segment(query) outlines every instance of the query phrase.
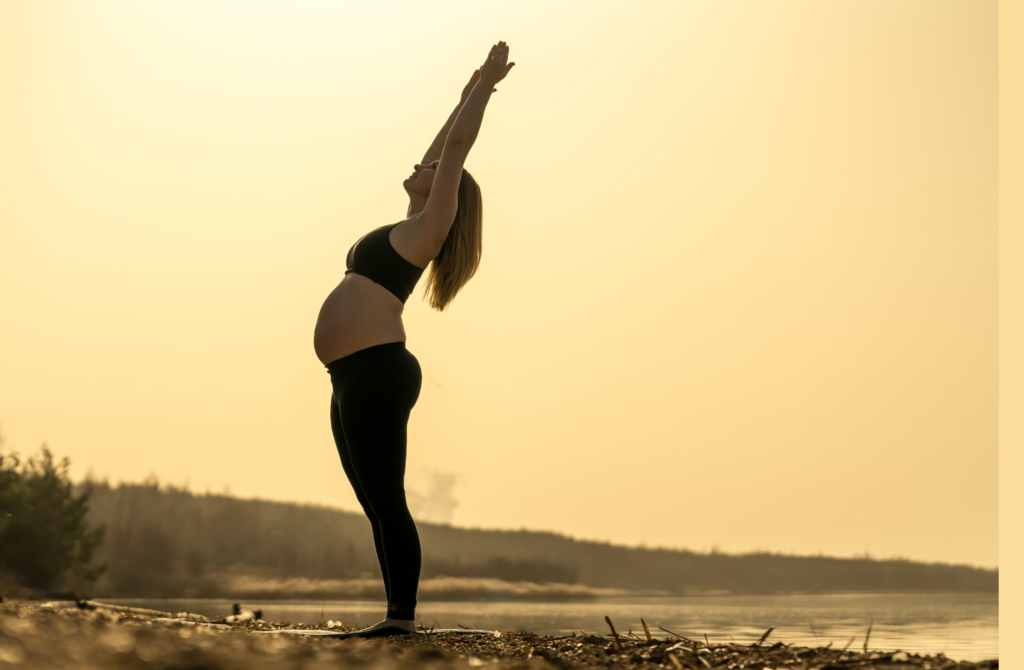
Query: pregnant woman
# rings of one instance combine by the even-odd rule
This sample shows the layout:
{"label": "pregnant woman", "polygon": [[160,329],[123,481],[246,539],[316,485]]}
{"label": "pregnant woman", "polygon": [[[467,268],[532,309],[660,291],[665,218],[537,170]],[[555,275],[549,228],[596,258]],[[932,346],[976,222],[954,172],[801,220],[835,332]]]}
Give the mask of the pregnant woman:
{"label": "pregnant woman", "polygon": [[387,595],[386,619],[360,632],[369,636],[415,632],[415,609],[421,559],[418,533],[407,505],[404,486],[408,418],[420,392],[421,372],[417,359],[406,349],[402,314],[405,303],[427,265],[426,296],[433,308],[443,311],[478,268],[482,246],[482,202],[479,187],[463,165],[476,138],[493,88],[511,70],[506,43],[498,42],[466,86],[460,102],[404,185],[410,201],[406,219],[368,232],[348,250],[346,275],[325,301],[319,313],[314,336],[314,350],[329,372],[333,391],[330,412],[333,433],[343,468],[370,523]]}

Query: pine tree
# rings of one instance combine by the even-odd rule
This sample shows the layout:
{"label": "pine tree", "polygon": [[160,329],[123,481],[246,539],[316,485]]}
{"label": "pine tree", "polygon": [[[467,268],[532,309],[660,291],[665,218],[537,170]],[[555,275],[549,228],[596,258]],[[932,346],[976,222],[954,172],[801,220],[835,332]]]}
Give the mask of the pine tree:
{"label": "pine tree", "polygon": [[98,578],[106,568],[106,564],[90,566],[94,550],[103,542],[105,527],[90,528],[87,521],[89,489],[75,496],[68,474],[70,462],[68,458],[56,463],[50,449],[44,444],[39,455],[22,462],[16,453],[0,454],[0,573],[6,573],[22,586],[45,591],[57,588],[72,588]]}

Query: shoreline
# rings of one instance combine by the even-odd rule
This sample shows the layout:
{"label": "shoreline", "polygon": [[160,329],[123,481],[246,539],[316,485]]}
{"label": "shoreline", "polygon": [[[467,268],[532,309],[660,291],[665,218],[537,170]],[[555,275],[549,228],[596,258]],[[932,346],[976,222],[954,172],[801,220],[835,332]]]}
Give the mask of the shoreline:
{"label": "shoreline", "polygon": [[540,636],[526,631],[479,635],[441,634],[399,636],[367,640],[360,638],[340,639],[264,634],[268,631],[301,629],[340,632],[356,629],[333,622],[306,625],[283,621],[230,621],[231,617],[213,617],[83,602],[84,608],[9,601],[0,605],[0,660],[24,667],[72,668],[115,670],[119,668],[306,668],[313,669],[352,666],[367,668],[474,668],[478,667],[548,669],[624,667],[639,668],[799,668],[803,670],[834,668],[929,668],[933,670],[999,668],[997,659],[975,662],[953,660],[941,655],[914,654],[892,650],[875,650],[870,647],[870,635],[839,647],[806,647],[771,641],[771,628],[757,644],[719,644],[677,636],[648,639],[643,635],[628,634]]}
{"label": "shoreline", "polygon": [[[680,593],[618,589],[593,589],[584,585],[575,592],[566,589],[546,589],[544,585],[525,584],[530,587],[541,586],[533,590],[496,588],[492,590],[454,589],[431,589],[429,582],[421,591],[424,600],[439,602],[468,602],[568,603],[613,602],[617,600],[684,601],[689,600],[722,599],[810,597],[937,596],[998,598],[1000,592],[987,590],[971,591],[937,590],[932,591],[882,590],[869,591],[851,590],[821,591],[795,591],[760,593],[715,590]],[[96,595],[98,600],[139,601],[238,601],[291,602],[322,601],[380,601],[385,598],[379,579],[374,581],[374,589],[346,591],[295,591],[273,590],[233,591],[214,594],[156,596]],[[525,583],[512,583],[516,586]]]}

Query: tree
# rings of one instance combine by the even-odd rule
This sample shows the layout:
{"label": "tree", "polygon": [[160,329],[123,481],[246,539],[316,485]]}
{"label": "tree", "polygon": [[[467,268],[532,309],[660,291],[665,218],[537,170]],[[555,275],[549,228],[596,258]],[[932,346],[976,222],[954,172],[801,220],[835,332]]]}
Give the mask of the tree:
{"label": "tree", "polygon": [[75,496],[68,474],[70,462],[68,457],[57,463],[45,443],[39,455],[23,463],[16,453],[0,454],[0,571],[8,574],[23,586],[41,590],[69,587],[74,590],[86,581],[95,581],[106,568],[106,564],[90,566],[94,550],[103,542],[105,526],[90,528],[87,521],[89,489]]}

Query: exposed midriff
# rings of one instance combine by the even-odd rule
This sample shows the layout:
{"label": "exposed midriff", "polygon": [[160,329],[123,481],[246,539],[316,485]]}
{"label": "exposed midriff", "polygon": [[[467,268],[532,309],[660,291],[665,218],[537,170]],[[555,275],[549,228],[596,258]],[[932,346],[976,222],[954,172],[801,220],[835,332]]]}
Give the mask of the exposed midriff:
{"label": "exposed midriff", "polygon": [[400,300],[386,288],[361,275],[353,272],[345,275],[340,284],[328,295],[319,312],[314,334],[314,348],[317,356],[324,365],[340,358],[375,345],[406,340],[402,314],[405,307]]}

